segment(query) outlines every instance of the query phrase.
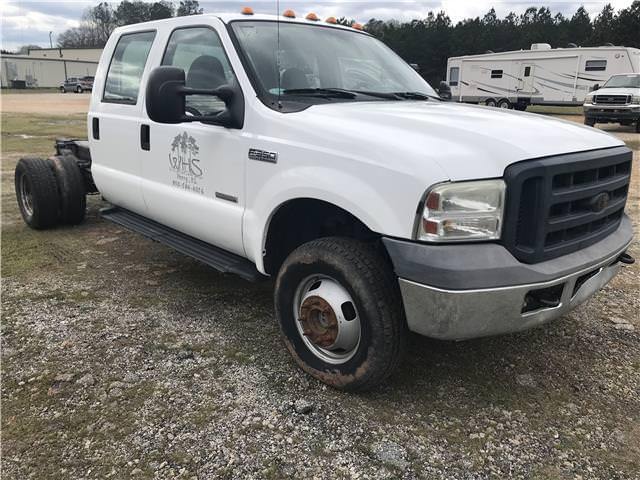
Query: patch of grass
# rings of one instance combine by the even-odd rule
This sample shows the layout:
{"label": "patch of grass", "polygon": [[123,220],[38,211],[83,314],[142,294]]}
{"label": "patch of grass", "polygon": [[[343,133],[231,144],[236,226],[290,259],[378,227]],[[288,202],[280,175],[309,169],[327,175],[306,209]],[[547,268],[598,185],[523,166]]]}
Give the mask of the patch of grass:
{"label": "patch of grass", "polygon": [[74,114],[62,116],[51,116],[15,113],[3,113],[1,121],[2,139],[2,153],[15,152],[25,152],[25,155],[52,155],[54,142],[56,137],[79,138],[86,138],[86,114]]}
{"label": "patch of grass", "polygon": [[568,107],[558,106],[534,105],[528,107],[527,110],[528,112],[544,114],[557,115],[583,115],[583,108],[580,106],[566,106]]}

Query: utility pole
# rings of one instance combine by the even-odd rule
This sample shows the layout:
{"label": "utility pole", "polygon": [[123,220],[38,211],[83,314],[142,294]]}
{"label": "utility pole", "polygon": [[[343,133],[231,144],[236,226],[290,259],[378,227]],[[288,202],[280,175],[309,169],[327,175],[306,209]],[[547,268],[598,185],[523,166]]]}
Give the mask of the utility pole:
{"label": "utility pole", "polygon": [[52,43],[52,36],[53,32],[51,30],[49,33],[50,47],[53,48]]}

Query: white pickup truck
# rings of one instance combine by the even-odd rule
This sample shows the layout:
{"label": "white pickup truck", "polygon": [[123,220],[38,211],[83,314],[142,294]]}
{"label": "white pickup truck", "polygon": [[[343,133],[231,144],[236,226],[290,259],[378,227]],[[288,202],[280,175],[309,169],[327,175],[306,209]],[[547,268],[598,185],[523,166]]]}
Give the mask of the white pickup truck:
{"label": "white pickup truck", "polygon": [[592,296],[616,274],[623,263],[633,263],[626,250],[632,239],[631,222],[624,212],[631,172],[632,153],[619,139],[588,127],[525,113],[444,102],[413,69],[379,41],[358,28],[339,27],[332,18],[254,15],[249,9],[240,14],[185,17],[117,28],[107,43],[96,74],[88,119],[88,141],[60,140],[51,159],[21,159],[16,168],[16,194],[25,222],[35,229],[82,222],[86,193],[99,193],[112,206],[102,212],[103,217],[173,247],[224,272],[233,272],[249,280],[275,277],[275,308],[287,348],[303,370],[330,385],[348,390],[367,389],[389,376],[399,363],[409,331],[440,339],[460,340],[523,330],[556,318]]}

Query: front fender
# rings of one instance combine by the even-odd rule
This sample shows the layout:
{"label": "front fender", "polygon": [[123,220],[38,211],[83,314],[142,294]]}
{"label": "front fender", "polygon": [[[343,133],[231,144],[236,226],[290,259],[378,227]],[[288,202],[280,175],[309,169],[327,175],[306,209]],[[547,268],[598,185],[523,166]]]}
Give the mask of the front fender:
{"label": "front fender", "polygon": [[[404,194],[390,195],[390,189],[381,189],[379,183],[371,181],[370,172],[365,176],[367,181],[348,172],[315,165],[284,169],[266,180],[254,194],[246,209],[243,221],[243,241],[247,256],[256,263],[258,270],[264,273],[263,254],[266,238],[271,220],[280,207],[287,202],[295,199],[310,198],[330,203],[348,212],[357,218],[371,230],[378,233],[403,238],[411,238],[417,203],[424,188],[410,179],[403,180],[387,178],[385,183]],[[407,189],[414,190],[416,195],[407,195]]]}

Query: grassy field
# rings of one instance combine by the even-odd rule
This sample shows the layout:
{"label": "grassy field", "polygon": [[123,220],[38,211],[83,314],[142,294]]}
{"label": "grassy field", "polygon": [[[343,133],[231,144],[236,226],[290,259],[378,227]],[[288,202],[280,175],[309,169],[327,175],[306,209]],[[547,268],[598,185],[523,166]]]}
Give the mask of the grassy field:
{"label": "grassy field", "polygon": [[[85,137],[84,115],[42,115],[2,113],[2,479],[47,478],[268,478],[578,479],[639,479],[640,471],[640,266],[628,267],[594,299],[552,324],[521,334],[456,343],[412,337],[404,366],[388,383],[368,394],[350,395],[329,389],[299,372],[283,348],[273,314],[272,283],[253,284],[215,272],[164,247],[101,220],[98,211],[104,205],[98,196],[90,197],[86,223],[42,232],[26,229],[15,204],[12,173],[19,156],[51,154],[55,136]],[[638,228],[640,171],[636,166],[628,210]],[[626,130],[617,133],[634,149],[638,163],[638,137]],[[295,403],[301,399],[313,405],[310,414],[297,413]],[[630,251],[638,259],[640,250],[636,241]]]}

